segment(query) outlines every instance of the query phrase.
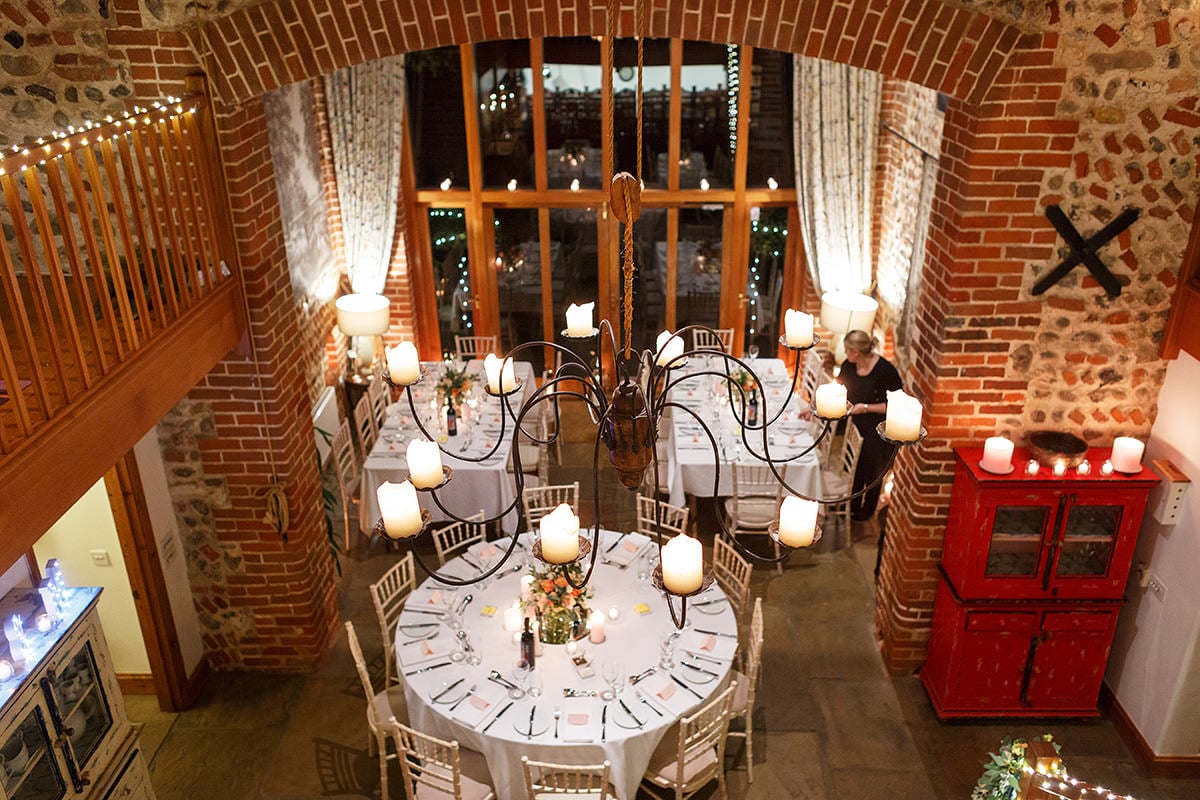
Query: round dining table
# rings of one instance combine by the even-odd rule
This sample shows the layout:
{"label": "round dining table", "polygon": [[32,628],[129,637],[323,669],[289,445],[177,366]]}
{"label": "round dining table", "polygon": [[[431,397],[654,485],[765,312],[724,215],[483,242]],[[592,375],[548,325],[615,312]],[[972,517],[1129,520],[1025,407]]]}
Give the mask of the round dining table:
{"label": "round dining table", "polygon": [[[524,533],[511,559],[487,582],[454,589],[430,576],[409,596],[397,625],[394,644],[412,727],[484,754],[499,800],[523,800],[525,793],[521,757],[564,764],[612,763],[611,782],[619,798],[632,800],[658,743],[681,717],[693,712],[730,680],[737,643],[737,621],[724,593],[716,585],[688,601],[687,627],[677,632],[665,600],[647,577],[658,548],[642,534],[601,531],[600,558],[590,580],[589,610],[603,614],[603,632],[594,630],[573,645],[540,643],[533,671],[522,669],[519,644],[522,613],[517,607],[528,568],[532,538]],[[478,573],[503,555],[510,539],[477,543],[441,570],[462,579]]]}

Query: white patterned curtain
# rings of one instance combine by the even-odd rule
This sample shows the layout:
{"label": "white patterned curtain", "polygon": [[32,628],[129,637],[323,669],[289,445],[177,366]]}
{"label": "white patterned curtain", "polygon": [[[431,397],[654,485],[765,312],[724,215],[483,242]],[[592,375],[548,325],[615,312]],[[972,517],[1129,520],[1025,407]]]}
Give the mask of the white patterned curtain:
{"label": "white patterned curtain", "polygon": [[827,61],[797,55],[794,73],[794,128],[799,212],[808,266],[818,291],[868,292],[872,283],[871,237],[874,172],[882,77],[877,73]]}
{"label": "white patterned curtain", "polygon": [[403,58],[398,55],[335,71],[325,78],[329,123],[349,280],[355,293],[379,294],[383,292],[390,261],[399,196],[401,149],[401,130],[404,102],[404,75]]}

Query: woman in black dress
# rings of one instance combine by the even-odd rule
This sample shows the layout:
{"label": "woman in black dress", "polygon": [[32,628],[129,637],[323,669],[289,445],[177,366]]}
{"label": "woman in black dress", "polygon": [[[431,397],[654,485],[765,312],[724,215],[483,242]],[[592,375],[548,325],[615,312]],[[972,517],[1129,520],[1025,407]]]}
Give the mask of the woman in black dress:
{"label": "woman in black dress", "polygon": [[[856,425],[863,438],[863,444],[852,486],[854,492],[859,491],[867,482],[879,479],[891,449],[877,434],[875,427],[886,418],[886,392],[902,389],[902,381],[896,368],[873,349],[877,342],[864,331],[851,331],[845,336],[844,345],[847,357],[840,370],[838,381],[846,387],[852,424]],[[882,482],[878,481],[871,489],[851,502],[852,519],[859,521],[871,518],[875,513]]]}

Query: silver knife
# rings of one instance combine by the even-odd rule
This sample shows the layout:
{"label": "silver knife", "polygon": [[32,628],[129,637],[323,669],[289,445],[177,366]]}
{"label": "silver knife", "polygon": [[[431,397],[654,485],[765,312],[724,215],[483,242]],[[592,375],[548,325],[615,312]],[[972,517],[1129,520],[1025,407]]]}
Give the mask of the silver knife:
{"label": "silver knife", "polygon": [[694,607],[705,606],[727,601],[727,598],[721,597],[719,598],[715,598],[713,599],[690,603],[690,605]]}
{"label": "silver knife", "polygon": [[693,670],[715,678],[719,676],[716,673],[687,661],[682,661],[683,666]]}
{"label": "silver knife", "polygon": [[627,705],[622,698],[618,698],[618,701],[621,707],[637,724],[639,728],[642,728],[644,724],[631,710]]}
{"label": "silver knife", "polygon": [[415,609],[405,608],[402,613],[415,613],[437,615],[441,616],[446,613],[443,611],[427,609]]}
{"label": "silver knife", "polygon": [[738,637],[734,634],[696,628],[694,630],[699,633],[736,639]]}
{"label": "silver knife", "polygon": [[607,710],[608,706],[606,703],[602,708],[602,730],[601,741],[604,742],[606,741],[606,726]]}
{"label": "silver knife", "polygon": [[673,681],[696,697],[697,699],[701,700],[705,699],[703,697],[683,681],[673,674],[669,675]]}
{"label": "silver knife", "polygon": [[497,720],[506,713],[506,711],[514,705],[514,701],[510,701],[482,730],[481,733],[486,733]]}
{"label": "silver knife", "polygon": [[470,565],[477,570],[481,570],[483,569],[481,565],[471,557],[468,553],[464,552],[461,557]]}
{"label": "silver knife", "polygon": [[536,704],[531,707],[529,719],[529,730],[527,735],[527,739],[531,739],[533,734],[533,728],[535,719],[536,709]]}
{"label": "silver knife", "polygon": [[448,686],[432,698],[431,697],[431,702],[436,702],[460,684],[464,682],[465,678],[460,678]]}
{"label": "silver knife", "polygon": [[615,549],[620,542],[628,535],[628,532],[622,532],[618,537],[605,551],[606,554],[610,552]]}
{"label": "silver knife", "polygon": [[407,671],[403,673],[405,676],[409,676],[437,669],[446,666],[450,666],[452,662],[445,662],[429,666],[414,670]]}

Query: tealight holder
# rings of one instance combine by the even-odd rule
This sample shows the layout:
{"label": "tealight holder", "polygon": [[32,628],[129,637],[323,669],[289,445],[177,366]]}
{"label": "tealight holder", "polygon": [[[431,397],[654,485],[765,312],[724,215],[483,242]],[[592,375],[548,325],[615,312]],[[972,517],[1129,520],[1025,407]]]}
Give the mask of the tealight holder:
{"label": "tealight holder", "polygon": [[387,533],[385,524],[382,518],[378,519],[372,529],[372,533],[390,541],[403,541],[406,539],[414,539],[420,536],[427,531],[432,521],[432,515],[428,510],[422,509],[421,511],[422,527],[418,532],[409,537],[392,537]]}
{"label": "tealight holder", "polygon": [[418,492],[431,492],[442,488],[453,478],[453,470],[450,466],[443,464],[442,467],[442,481],[436,485],[431,487],[413,487]]}
{"label": "tealight holder", "polygon": [[1026,466],[1026,474],[1032,476],[1037,475],[1040,470],[1040,463],[1035,459],[1030,459]]}
{"label": "tealight holder", "polygon": [[537,559],[553,566],[564,566],[571,563],[576,563],[586,558],[590,553],[592,548],[590,541],[582,536],[580,536],[578,553],[575,559],[570,561],[561,563],[549,562],[543,556],[542,549],[542,545],[540,537],[535,540],[531,549],[532,555]]}
{"label": "tealight holder", "polygon": [[1110,460],[1105,460],[1102,465],[1100,470],[1102,475],[1110,476],[1114,473],[1114,469],[1113,465]]}
{"label": "tealight holder", "polygon": [[1076,471],[1078,475],[1089,475],[1091,471],[1091,467],[1090,463],[1087,459],[1083,459],[1076,467]]}
{"label": "tealight holder", "polygon": [[921,442],[927,435],[927,428],[920,426],[918,438],[914,440],[900,440],[894,439],[886,435],[886,420],[876,425],[876,433],[883,441],[894,446],[910,446]]}
{"label": "tealight holder", "polygon": [[593,338],[599,335],[600,331],[599,327],[593,327],[589,333],[581,335],[574,335],[569,333],[567,329],[561,330],[560,335],[564,338],[579,340]]}
{"label": "tealight holder", "polygon": [[[796,547],[783,542],[779,535],[779,520],[775,519],[767,526],[767,534],[782,547],[790,549],[796,549]],[[818,523],[814,528],[812,541],[806,547],[817,543],[822,538],[822,528]]]}
{"label": "tealight holder", "polygon": [[785,349],[795,352],[811,350],[823,341],[814,333],[811,344],[804,346],[792,346],[787,344],[787,339],[786,334],[779,337],[778,343]]}
{"label": "tealight holder", "polygon": [[815,410],[815,405],[811,416],[826,423],[833,423],[848,417],[853,405],[847,401],[845,413],[839,416],[834,417],[824,416],[820,414]]}
{"label": "tealight holder", "polygon": [[484,390],[488,395],[495,397],[506,397],[518,393],[522,389],[523,381],[519,378],[515,378],[513,388],[507,391],[493,391],[489,385],[485,383]]}

